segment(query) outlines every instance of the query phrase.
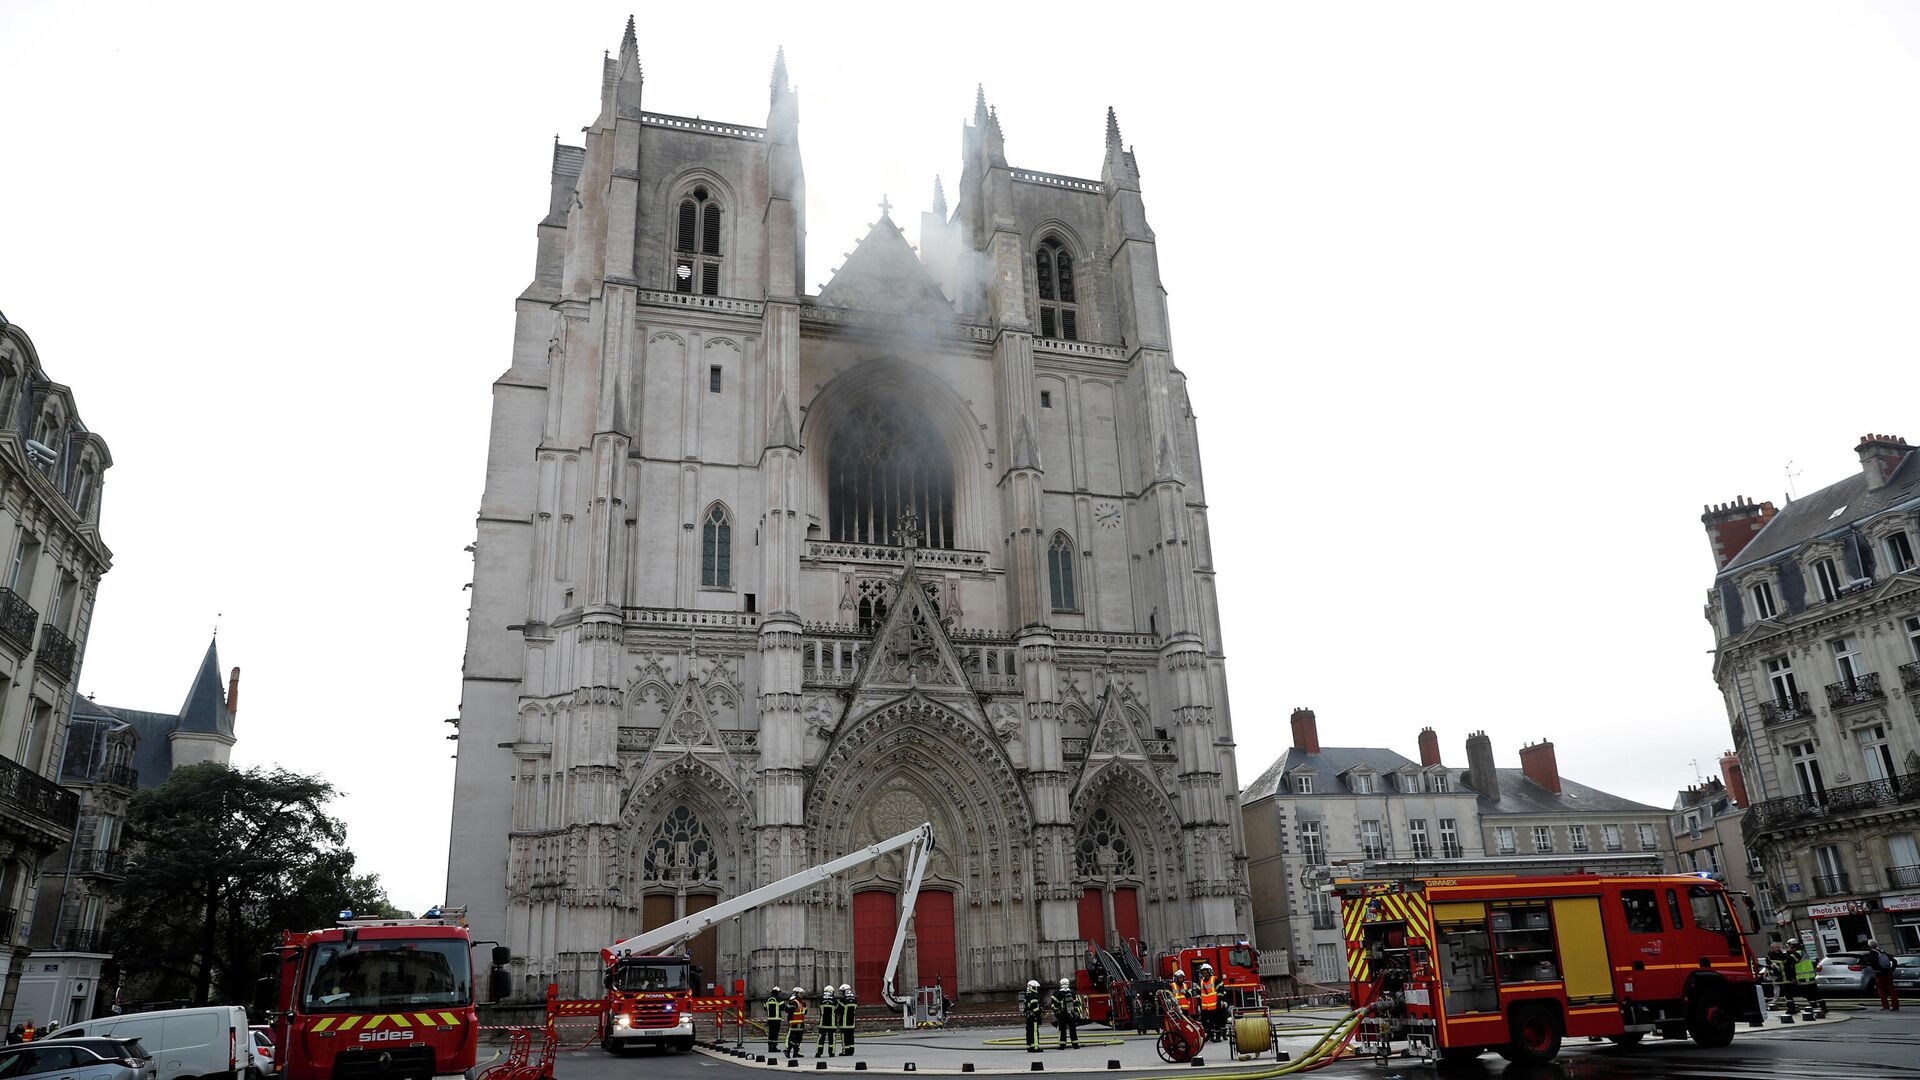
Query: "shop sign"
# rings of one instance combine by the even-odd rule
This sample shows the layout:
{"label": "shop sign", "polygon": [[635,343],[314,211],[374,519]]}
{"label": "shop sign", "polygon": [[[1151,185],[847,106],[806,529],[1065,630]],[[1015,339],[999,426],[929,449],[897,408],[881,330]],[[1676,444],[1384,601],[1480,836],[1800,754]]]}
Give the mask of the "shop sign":
{"label": "shop sign", "polygon": [[1809,905],[1807,911],[1808,918],[1831,918],[1854,914],[1866,914],[1870,909],[1864,901],[1846,901],[1836,903]]}
{"label": "shop sign", "polygon": [[1880,905],[1884,911],[1893,912],[1920,911],[1920,894],[1908,894],[1899,896],[1883,897]]}

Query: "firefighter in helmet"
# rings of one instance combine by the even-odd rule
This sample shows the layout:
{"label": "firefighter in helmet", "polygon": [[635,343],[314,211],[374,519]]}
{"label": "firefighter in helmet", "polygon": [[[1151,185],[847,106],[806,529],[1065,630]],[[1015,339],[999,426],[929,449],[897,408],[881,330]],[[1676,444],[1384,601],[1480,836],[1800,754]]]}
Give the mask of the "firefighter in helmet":
{"label": "firefighter in helmet", "polygon": [[1057,1049],[1080,1048],[1078,1028],[1081,1017],[1081,1001],[1069,978],[1062,978],[1052,996],[1055,1023],[1058,1034]]}
{"label": "firefighter in helmet", "polygon": [[839,993],[842,1045],[841,1056],[849,1056],[855,1052],[855,1029],[858,1001],[851,984],[842,984],[839,989]]}
{"label": "firefighter in helmet", "polygon": [[1176,968],[1168,987],[1173,1002],[1184,1012],[1191,1013],[1191,1003],[1189,999],[1190,986],[1187,980],[1187,976],[1184,970]]}
{"label": "firefighter in helmet", "polygon": [[772,987],[769,995],[764,1004],[764,1014],[766,1026],[767,1048],[769,1055],[778,1052],[782,1023],[782,1014],[785,999],[779,986]]}
{"label": "firefighter in helmet", "polygon": [[1043,1008],[1043,997],[1038,980],[1029,979],[1021,995],[1020,1004],[1025,1024],[1027,1048],[1029,1053],[1042,1053],[1040,1042],[1040,1026]]}
{"label": "firefighter in helmet", "polygon": [[835,1041],[839,1031],[839,1004],[830,982],[822,991],[819,999],[815,1057],[836,1056]]}
{"label": "firefighter in helmet", "polygon": [[788,998],[783,1007],[782,1018],[786,1031],[785,1056],[790,1059],[799,1059],[807,1020],[807,1007],[804,988],[796,986],[791,990]]}

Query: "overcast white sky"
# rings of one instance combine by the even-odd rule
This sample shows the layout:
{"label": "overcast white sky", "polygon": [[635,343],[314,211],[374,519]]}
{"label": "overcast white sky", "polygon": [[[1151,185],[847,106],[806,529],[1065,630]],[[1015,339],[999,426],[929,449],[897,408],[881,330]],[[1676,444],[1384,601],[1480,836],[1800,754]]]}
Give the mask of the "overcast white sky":
{"label": "overcast white sky", "polygon": [[[1729,744],[1701,612],[1712,570],[1700,505],[1742,494],[1780,500],[1791,460],[1804,493],[1857,469],[1851,446],[1868,430],[1920,437],[1907,384],[1920,338],[1920,12],[1910,6],[1729,4],[647,5],[640,32],[648,109],[760,125],[774,48],[784,43],[802,103],[812,282],[824,282],[890,195],[911,235],[938,172],[953,186],[976,81],[986,83],[1015,166],[1097,177],[1108,104],[1136,152],[1203,443],[1244,783],[1286,748],[1289,708],[1314,706],[1326,743],[1415,749],[1418,728],[1433,725],[1456,763],[1469,730],[1488,729],[1505,765],[1523,741],[1552,737],[1566,775],[1662,806]],[[508,365],[512,299],[529,281],[553,134],[574,142],[596,112],[601,51],[616,47],[629,8],[607,3],[0,3],[0,310],[24,327],[113,451],[102,530],[117,559],[102,588],[80,684],[105,704],[176,709],[217,618],[223,662],[245,668],[236,760],[320,772],[339,786],[354,848],[404,907],[442,901],[454,716],[492,380]]]}

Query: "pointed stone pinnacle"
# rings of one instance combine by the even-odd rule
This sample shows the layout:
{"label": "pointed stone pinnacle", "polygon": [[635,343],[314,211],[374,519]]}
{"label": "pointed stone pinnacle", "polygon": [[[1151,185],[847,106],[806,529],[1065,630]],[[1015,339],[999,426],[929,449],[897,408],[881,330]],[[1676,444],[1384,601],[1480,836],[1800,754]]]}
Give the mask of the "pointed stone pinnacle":
{"label": "pointed stone pinnacle", "polygon": [[775,89],[784,89],[788,82],[788,74],[783,45],[778,47],[772,75],[772,84]]}
{"label": "pointed stone pinnacle", "polygon": [[1116,148],[1121,144],[1121,137],[1116,114],[1112,106],[1108,106],[1107,119],[1106,142],[1109,147]]}
{"label": "pointed stone pinnacle", "polygon": [[942,183],[941,177],[936,173],[933,201],[933,212],[944,220],[948,214],[948,206]]}
{"label": "pointed stone pinnacle", "polygon": [[637,50],[636,24],[634,16],[630,14],[626,24],[622,40],[622,51],[629,47],[633,47]]}
{"label": "pointed stone pinnacle", "polygon": [[975,126],[979,126],[985,123],[988,113],[983,84],[977,84],[976,100],[974,111]]}

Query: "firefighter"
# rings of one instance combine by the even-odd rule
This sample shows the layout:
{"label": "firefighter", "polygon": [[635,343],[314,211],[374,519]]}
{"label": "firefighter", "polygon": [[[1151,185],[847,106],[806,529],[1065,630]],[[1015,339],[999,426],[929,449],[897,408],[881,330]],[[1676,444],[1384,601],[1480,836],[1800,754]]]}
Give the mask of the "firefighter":
{"label": "firefighter", "polygon": [[1203,963],[1200,967],[1197,993],[1199,1015],[1211,1038],[1224,1039],[1226,1018],[1221,983],[1210,964]]}
{"label": "firefighter", "polygon": [[855,1053],[855,1031],[858,1003],[857,998],[850,984],[841,984],[840,991],[842,1046],[841,1056],[849,1056]]}
{"label": "firefighter", "polygon": [[1792,974],[1793,983],[1807,999],[1809,1008],[1818,1006],[1818,1017],[1825,1017],[1829,1009],[1816,980],[1814,961],[1807,956],[1803,945],[1797,941],[1790,946],[1788,963]]}
{"label": "firefighter", "polygon": [[1779,938],[1775,937],[1770,944],[1768,952],[1764,962],[1765,966],[1764,975],[1767,985],[1767,989],[1774,1003],[1781,1002],[1786,991],[1786,984],[1784,968],[1786,955]]}
{"label": "firefighter", "polygon": [[23,1042],[30,1042],[34,1040],[36,1036],[36,1026],[34,1020],[30,1019],[26,1022],[23,1032]]}
{"label": "firefighter", "polygon": [[791,1059],[799,1059],[807,1018],[807,1008],[804,988],[796,986],[791,991],[783,1007],[782,1019],[786,1030],[785,1057]]}
{"label": "firefighter", "polygon": [[821,991],[816,1040],[816,1058],[835,1055],[834,1043],[839,1030],[840,1023],[839,1018],[840,1007],[832,986],[829,984]]}
{"label": "firefighter", "polygon": [[1081,1017],[1081,1004],[1079,996],[1074,990],[1070,978],[1062,978],[1052,996],[1052,1004],[1058,1037],[1057,1049],[1080,1048],[1078,1028]]}
{"label": "firefighter", "polygon": [[771,988],[770,994],[764,1005],[768,1054],[778,1053],[782,1022],[782,1014],[784,1002],[781,990],[777,985]]}
{"label": "firefighter", "polygon": [[1027,983],[1020,1000],[1021,1010],[1025,1021],[1027,1048],[1029,1053],[1042,1053],[1040,1042],[1040,1026],[1043,1004],[1039,981],[1030,979]]}
{"label": "firefighter", "polygon": [[1188,999],[1189,987],[1185,970],[1176,968],[1168,987],[1172,1000],[1184,1012],[1188,1012],[1192,1009]]}

